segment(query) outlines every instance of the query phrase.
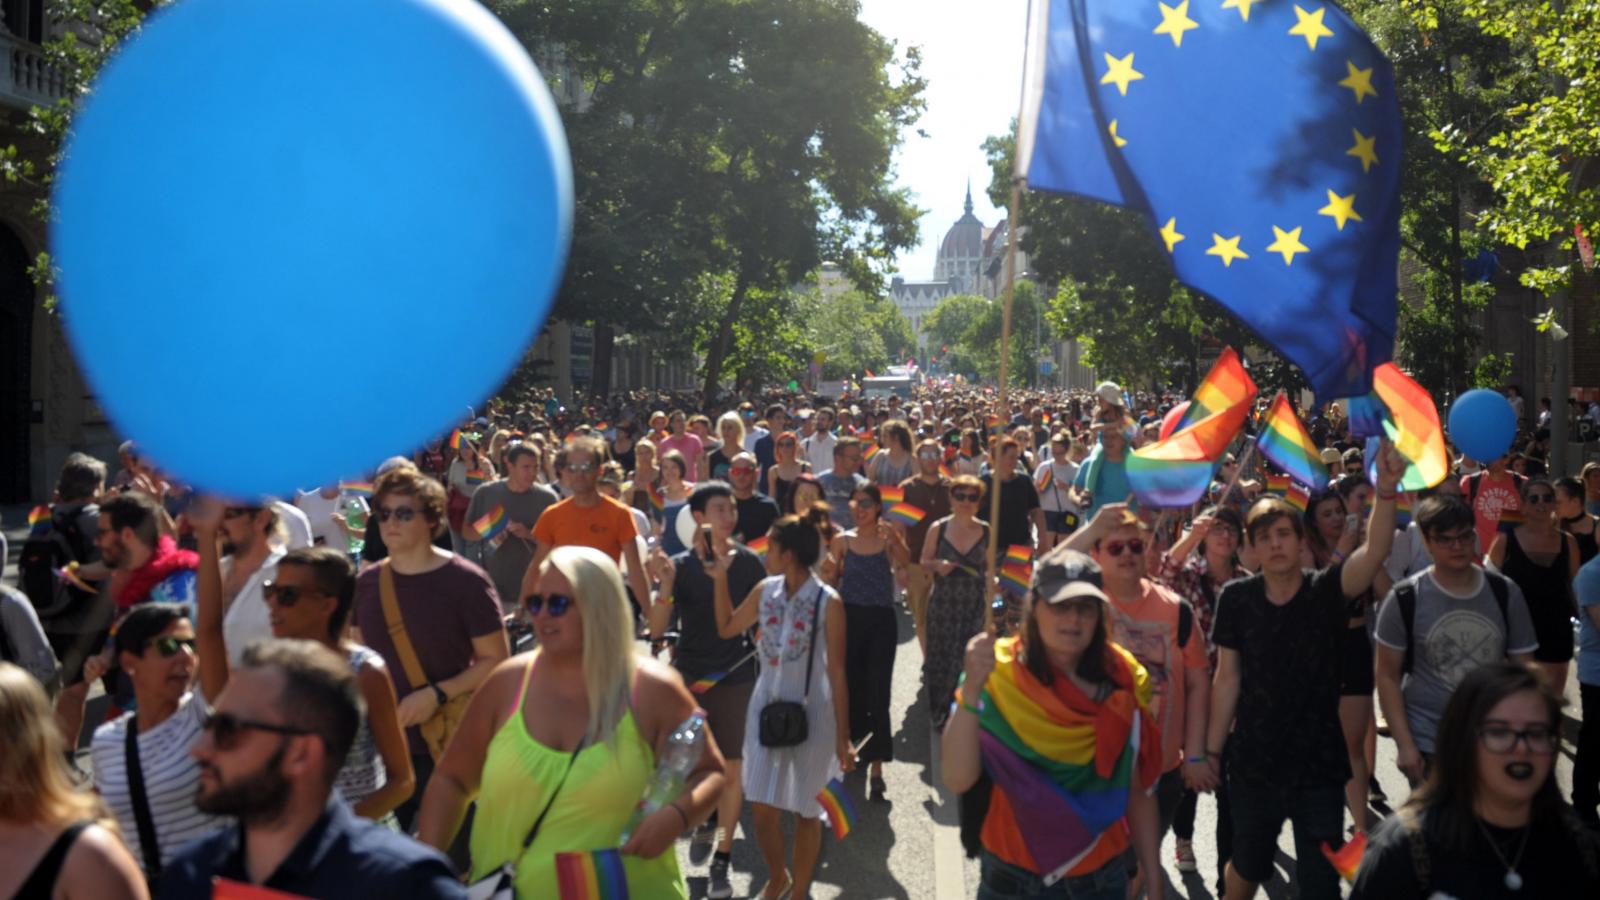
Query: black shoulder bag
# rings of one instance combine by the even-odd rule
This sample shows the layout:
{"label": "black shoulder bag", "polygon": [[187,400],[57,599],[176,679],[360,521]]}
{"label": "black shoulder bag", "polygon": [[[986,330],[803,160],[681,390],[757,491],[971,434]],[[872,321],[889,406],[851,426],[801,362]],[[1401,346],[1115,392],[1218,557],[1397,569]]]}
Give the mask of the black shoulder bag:
{"label": "black shoulder bag", "polygon": [[161,853],[144,783],[137,742],[137,716],[129,716],[125,746],[125,767],[147,881],[152,887],[156,884],[161,873]]}
{"label": "black shoulder bag", "polygon": [[806,709],[817,641],[824,638],[817,632],[821,605],[827,592],[819,589],[813,612],[811,643],[808,650],[804,695],[802,701],[773,700],[767,703],[760,711],[758,722],[758,736],[761,746],[778,748],[796,746],[805,742],[808,736],[808,722]]}

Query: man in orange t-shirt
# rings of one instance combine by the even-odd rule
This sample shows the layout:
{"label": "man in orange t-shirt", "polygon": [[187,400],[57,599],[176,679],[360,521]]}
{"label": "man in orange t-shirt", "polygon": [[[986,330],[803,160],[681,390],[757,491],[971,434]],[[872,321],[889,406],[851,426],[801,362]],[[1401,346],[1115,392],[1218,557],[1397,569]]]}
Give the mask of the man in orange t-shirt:
{"label": "man in orange t-shirt", "polygon": [[600,468],[604,458],[603,445],[593,437],[579,437],[557,452],[556,467],[571,496],[547,508],[540,517],[533,531],[536,547],[534,558],[523,579],[522,597],[533,591],[543,561],[553,548],[565,545],[588,546],[599,550],[625,566],[627,581],[642,614],[648,615],[651,603],[648,585],[635,538],[637,533],[629,507],[598,492]]}

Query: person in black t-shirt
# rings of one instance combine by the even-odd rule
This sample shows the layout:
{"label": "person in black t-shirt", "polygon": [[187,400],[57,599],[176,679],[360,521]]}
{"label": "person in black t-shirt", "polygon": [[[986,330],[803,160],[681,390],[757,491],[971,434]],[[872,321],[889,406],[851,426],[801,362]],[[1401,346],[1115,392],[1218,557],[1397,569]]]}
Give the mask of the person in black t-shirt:
{"label": "person in black t-shirt", "polygon": [[[1032,548],[1034,544],[1033,533],[1035,528],[1041,540],[1037,550],[1040,555],[1051,547],[1037,490],[1031,479],[1021,475],[1018,466],[1021,454],[1020,444],[1012,437],[996,439],[995,452],[991,454],[994,469],[999,473],[1000,507],[998,521],[990,524],[998,531],[1001,554],[1011,545],[1020,545]],[[980,502],[978,517],[986,521],[990,514],[991,502],[989,491],[993,489],[995,471],[982,476],[985,492]]]}
{"label": "person in black t-shirt", "polygon": [[[698,866],[710,857],[719,822],[723,823],[722,834],[716,842],[710,877],[711,896],[732,896],[719,890],[728,883],[732,839],[742,803],[741,757],[748,707],[758,672],[749,635],[721,636],[715,619],[714,584],[705,564],[708,552],[731,560],[727,583],[734,596],[745,596],[768,575],[761,557],[732,539],[737,520],[734,490],[724,481],[705,481],[694,487],[687,504],[702,534],[688,551],[669,558],[658,548],[651,558],[653,574],[662,584],[652,615],[665,618],[680,631],[673,662],[687,684],[694,686],[699,679],[726,674],[705,690],[694,688],[718,748],[722,748],[728,775],[714,816],[695,830],[690,849],[690,862]],[[753,480],[753,458],[742,452],[733,464],[739,467],[741,458],[748,459]],[[703,541],[704,526],[710,527],[710,548]]]}
{"label": "person in black t-shirt", "polygon": [[748,543],[766,535],[772,525],[780,516],[779,506],[770,498],[756,490],[757,464],[755,457],[746,451],[732,456],[727,479],[732,487],[737,513],[737,523],[734,529],[734,536],[741,542]]}
{"label": "person in black t-shirt", "polygon": [[1426,782],[1412,793],[1407,803],[1376,830],[1356,876],[1351,900],[1402,900],[1449,896],[1460,900],[1600,896],[1600,836],[1583,826],[1560,796],[1553,771],[1560,739],[1562,701],[1527,664],[1496,662],[1466,674],[1448,701],[1439,729],[1439,754]]}
{"label": "person in black t-shirt", "polygon": [[1246,518],[1246,535],[1261,560],[1262,573],[1227,584],[1219,598],[1212,638],[1219,649],[1205,756],[1214,779],[1226,776],[1233,821],[1232,857],[1224,869],[1227,900],[1248,900],[1271,873],[1279,833],[1286,818],[1294,825],[1297,881],[1304,900],[1339,897],[1339,877],[1321,851],[1322,842],[1341,843],[1345,783],[1350,776],[1338,713],[1347,600],[1368,591],[1393,541],[1396,488],[1407,464],[1386,441],[1379,460],[1378,487],[1364,545],[1323,571],[1301,570],[1299,560],[1306,536],[1300,514],[1279,498],[1258,500]]}

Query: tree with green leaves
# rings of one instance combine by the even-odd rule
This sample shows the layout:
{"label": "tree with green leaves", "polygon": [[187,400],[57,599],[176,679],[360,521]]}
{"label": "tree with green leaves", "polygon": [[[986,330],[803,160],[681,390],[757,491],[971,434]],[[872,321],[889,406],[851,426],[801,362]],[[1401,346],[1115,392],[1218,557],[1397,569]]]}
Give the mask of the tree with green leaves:
{"label": "tree with green leaves", "polygon": [[809,328],[812,346],[824,354],[820,377],[829,381],[859,375],[867,371],[881,372],[892,364],[902,363],[915,352],[915,343],[909,323],[894,304],[886,298],[873,296],[857,290],[851,290],[830,298],[813,291],[800,306],[801,317]]}
{"label": "tree with green leaves", "polygon": [[966,334],[977,322],[987,316],[991,302],[981,295],[953,295],[940,301],[922,321],[922,330],[929,338],[930,345],[936,348],[937,363],[943,371],[975,379],[979,377],[979,363],[965,343]]}

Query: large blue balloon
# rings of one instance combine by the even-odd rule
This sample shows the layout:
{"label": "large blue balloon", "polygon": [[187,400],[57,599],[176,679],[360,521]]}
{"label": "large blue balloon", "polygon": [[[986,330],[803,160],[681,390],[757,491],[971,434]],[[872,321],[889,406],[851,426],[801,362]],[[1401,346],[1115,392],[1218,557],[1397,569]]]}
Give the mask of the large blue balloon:
{"label": "large blue balloon", "polygon": [[1450,408],[1448,419],[1450,437],[1467,457],[1485,464],[1496,460],[1508,451],[1515,437],[1517,424],[1514,411],[1507,399],[1495,391],[1484,389],[1475,389],[1462,394]]}
{"label": "large blue balloon", "polygon": [[55,198],[54,248],[67,327],[81,366],[115,424],[162,466],[204,488],[242,497],[329,482],[437,435],[501,382],[543,324],[571,237],[571,163],[556,109],[540,74],[516,40],[482,7],[458,0],[182,0],[157,14],[106,68],[77,119]]}

